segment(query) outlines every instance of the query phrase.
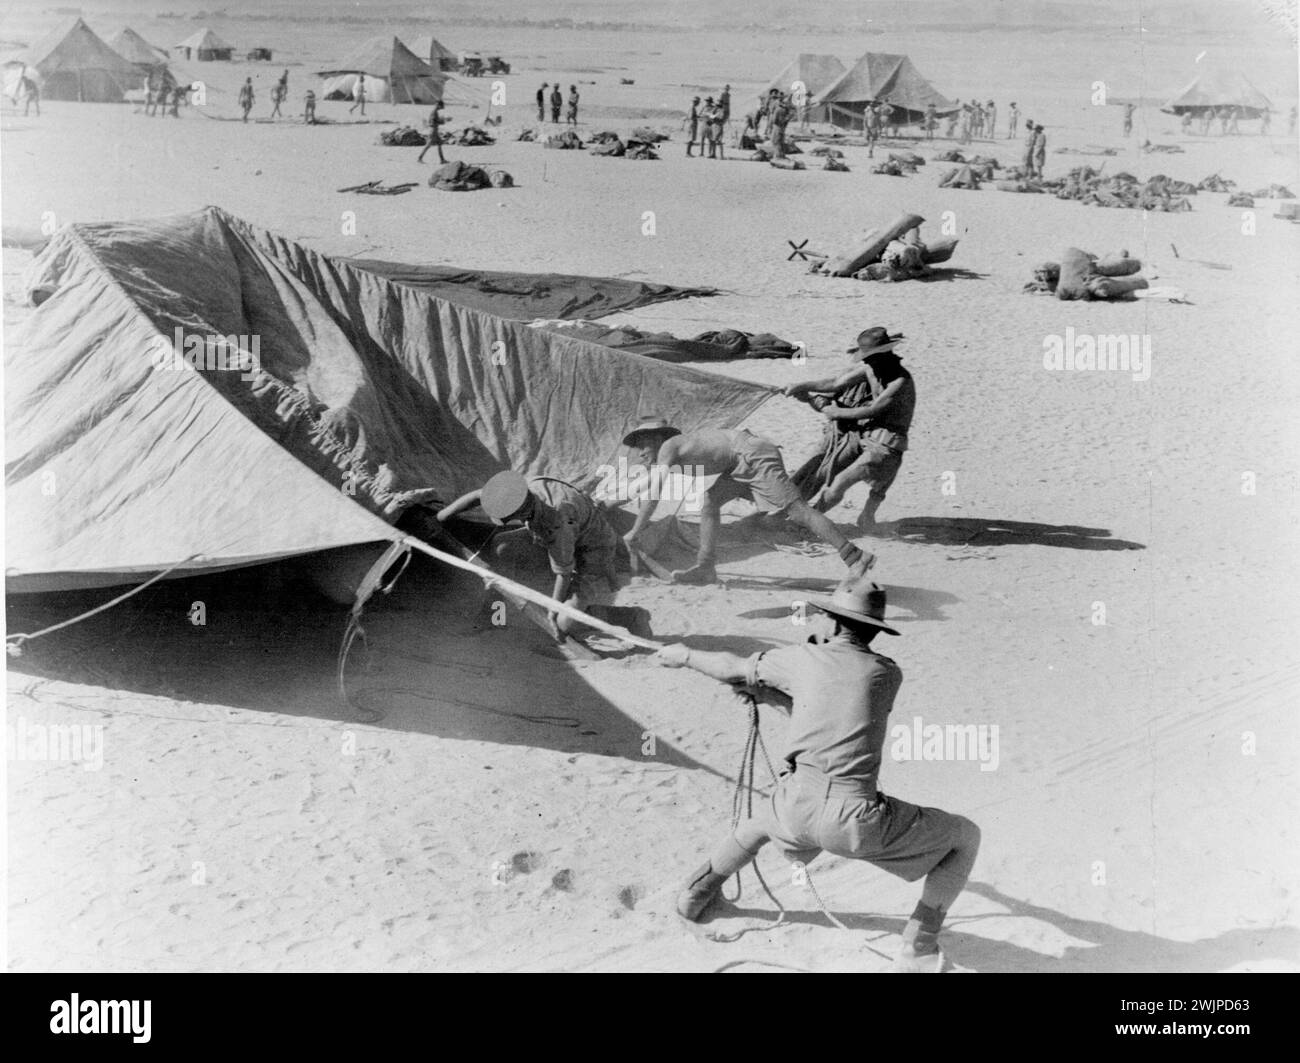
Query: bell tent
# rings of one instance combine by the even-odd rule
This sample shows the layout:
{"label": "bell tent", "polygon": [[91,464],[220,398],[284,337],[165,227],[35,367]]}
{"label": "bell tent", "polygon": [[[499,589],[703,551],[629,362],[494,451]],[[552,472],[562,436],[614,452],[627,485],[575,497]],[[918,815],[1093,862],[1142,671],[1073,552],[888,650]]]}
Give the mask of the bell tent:
{"label": "bell tent", "polygon": [[318,72],[323,80],[322,94],[325,99],[352,99],[360,74],[366,78],[366,100],[372,102],[431,104],[441,99],[447,77],[414,54],[396,37],[381,37],[373,39],[336,67]]}
{"label": "bell tent", "polygon": [[863,55],[856,63],[816,97],[813,102],[828,109],[831,122],[837,125],[852,126],[861,124],[868,105],[883,102],[891,105],[900,124],[917,124],[923,119],[929,105],[934,104],[936,115],[951,113],[957,106],[941,94],[921,75],[906,55],[869,52]]}
{"label": "bell tent", "polygon": [[140,70],[97,36],[81,18],[60,27],[29,48],[12,67],[25,63],[28,76],[34,79],[45,99],[85,102],[121,102],[126,92],[139,86]]}

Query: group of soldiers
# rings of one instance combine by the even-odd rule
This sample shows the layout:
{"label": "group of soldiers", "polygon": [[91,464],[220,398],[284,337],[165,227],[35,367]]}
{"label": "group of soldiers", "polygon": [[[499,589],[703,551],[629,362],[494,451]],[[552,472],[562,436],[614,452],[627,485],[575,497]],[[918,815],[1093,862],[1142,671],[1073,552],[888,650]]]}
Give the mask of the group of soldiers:
{"label": "group of soldiers", "polygon": [[698,145],[700,149],[699,157],[725,159],[723,144],[725,126],[730,119],[731,92],[727,84],[716,100],[713,96],[706,97],[702,107],[699,96],[694,97],[686,120],[688,133],[686,151],[687,157],[694,157],[694,148]]}
{"label": "group of soldiers", "polygon": [[[791,477],[776,444],[742,429],[706,428],[684,433],[663,417],[646,417],[622,438],[635,461],[665,482],[673,469],[704,478],[696,563],[670,574],[674,584],[701,585],[717,581],[716,556],[724,502],[747,498],[763,513],[783,516],[836,548],[846,575],[830,596],[813,599],[815,635],[806,643],[752,654],[697,650],[678,643],[662,647],[652,659],[663,667],[685,667],[752,693],[775,690],[791,699],[780,778],[768,802],[717,842],[706,862],[685,881],[676,902],[679,915],[692,922],[702,919],[727,881],[773,841],[793,867],[803,867],[823,851],[869,863],[911,882],[924,879],[920,900],[905,925],[892,969],[903,972],[938,972],[947,968],[937,939],[946,914],[966,884],[980,846],[980,830],[968,818],[887,796],[878,787],[889,715],[903,678],[896,663],[872,647],[878,634],[899,635],[886,619],[887,594],[869,576],[876,557],[843,534],[826,515],[855,483],[866,483],[869,496],[856,525],[866,535],[877,531],[876,514],[901,466],[916,401],[915,385],[897,350],[904,337],[877,326],[860,332],[842,372],[789,385],[784,394],[806,402],[827,420],[822,450]],[[647,549],[647,528],[660,503],[651,491],[640,499],[632,528],[621,537],[592,495],[562,480],[507,471],[437,512],[441,524],[479,507],[500,531],[485,551],[498,561],[520,547],[544,550],[554,579],[551,598],[601,621],[636,623],[648,635],[645,610],[621,610],[612,604],[620,589],[619,554],[634,560]],[[583,629],[573,616],[556,611],[549,616],[553,635],[562,641]]]}
{"label": "group of soldiers", "polygon": [[[565,99],[560,82],[556,82],[553,86],[544,82],[536,93],[536,102],[539,122],[546,122],[546,109],[549,101],[552,124],[561,124],[561,111],[565,106]],[[576,127],[580,97],[575,85],[570,85],[565,114],[565,123]],[[547,88],[552,89],[548,95]]]}
{"label": "group of soldiers", "polygon": [[[1241,133],[1239,122],[1247,116],[1245,110],[1239,106],[1221,106],[1200,108],[1198,133],[1203,136],[1209,135],[1215,120],[1219,121],[1219,131],[1221,135],[1237,135]],[[1260,135],[1268,135],[1271,128],[1271,111],[1265,108],[1260,111]],[[1181,122],[1181,131],[1185,134],[1190,134],[1193,130],[1193,115],[1191,111],[1184,111]],[[1293,105],[1288,112],[1288,136],[1292,136],[1296,133],[1297,119],[1297,107]]]}

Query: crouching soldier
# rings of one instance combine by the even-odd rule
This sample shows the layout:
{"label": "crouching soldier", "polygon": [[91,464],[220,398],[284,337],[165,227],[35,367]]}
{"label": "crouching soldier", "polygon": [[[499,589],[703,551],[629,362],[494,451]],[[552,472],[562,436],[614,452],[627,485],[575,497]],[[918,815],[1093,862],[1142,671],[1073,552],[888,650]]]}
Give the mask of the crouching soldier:
{"label": "crouching soldier", "polygon": [[921,898],[905,927],[893,970],[938,974],[945,962],[937,940],[945,915],[966,884],[978,852],[981,832],[970,819],[935,808],[918,806],[880,792],[877,785],[890,711],[903,677],[897,664],[870,648],[878,633],[899,634],[885,623],[886,592],[866,578],[845,578],[831,598],[808,602],[829,616],[819,622],[824,631],[804,645],[794,645],[745,657],[726,652],[704,652],[673,644],[656,653],[655,660],[668,667],[686,666],[720,681],[782,691],[793,700],[786,738],[785,766],[768,806],[724,838],[678,896],[676,909],[686,920],[699,921],[728,878],[752,861],[763,845],[773,840],[791,861],[810,862],[824,850],[841,857],[866,861],[909,882],[924,878]]}
{"label": "crouching soldier", "polygon": [[[598,618],[648,636],[648,612],[641,608],[618,608],[611,603],[620,586],[615,567],[621,538],[608,523],[600,507],[588,494],[561,480],[541,476],[528,480],[513,470],[497,474],[480,489],[469,492],[441,510],[436,517],[441,523],[478,505],[496,526],[523,525],[513,532],[497,536],[494,545],[499,556],[516,539],[529,539],[546,550],[555,581],[550,597]],[[582,623],[553,611],[550,615],[552,631],[558,641],[580,631]]]}

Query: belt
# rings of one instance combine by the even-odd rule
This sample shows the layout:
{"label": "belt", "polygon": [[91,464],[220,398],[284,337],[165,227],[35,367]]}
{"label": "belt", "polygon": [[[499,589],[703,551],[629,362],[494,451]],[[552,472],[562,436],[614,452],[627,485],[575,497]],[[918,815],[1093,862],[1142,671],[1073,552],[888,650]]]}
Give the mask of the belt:
{"label": "belt", "polygon": [[866,435],[866,439],[901,452],[907,450],[907,433],[881,427],[869,429]]}
{"label": "belt", "polygon": [[823,797],[829,797],[833,795],[860,797],[873,801],[879,797],[878,790],[874,783],[831,775],[808,762],[796,761],[793,767],[793,775],[800,784],[821,791]]}

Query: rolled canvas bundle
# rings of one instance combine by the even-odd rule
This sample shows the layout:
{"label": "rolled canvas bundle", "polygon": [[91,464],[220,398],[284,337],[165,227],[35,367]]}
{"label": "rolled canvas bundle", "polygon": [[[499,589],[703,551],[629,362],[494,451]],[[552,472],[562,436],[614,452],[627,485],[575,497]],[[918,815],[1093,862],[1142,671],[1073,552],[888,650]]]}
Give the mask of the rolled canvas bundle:
{"label": "rolled canvas bundle", "polygon": [[1112,255],[1098,260],[1092,264],[1092,273],[1105,277],[1126,277],[1141,271],[1141,261],[1137,259]]}
{"label": "rolled canvas bundle", "polygon": [[1149,285],[1147,280],[1140,276],[1121,276],[1117,277],[1103,276],[1094,276],[1087,283],[1088,290],[1095,298],[1108,299],[1127,294],[1138,290],[1147,289]]}
{"label": "rolled canvas bundle", "polygon": [[923,253],[923,261],[928,265],[946,262],[950,259],[958,243],[958,239],[952,238],[946,239],[929,243]]}
{"label": "rolled canvas bundle", "polygon": [[924,219],[921,215],[905,213],[888,227],[869,230],[852,250],[832,257],[826,264],[824,272],[832,276],[844,277],[850,276],[868,264],[877,260],[891,241],[923,223]]}

